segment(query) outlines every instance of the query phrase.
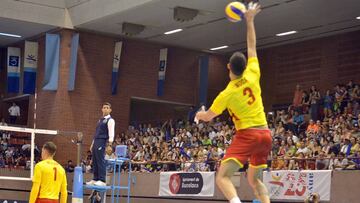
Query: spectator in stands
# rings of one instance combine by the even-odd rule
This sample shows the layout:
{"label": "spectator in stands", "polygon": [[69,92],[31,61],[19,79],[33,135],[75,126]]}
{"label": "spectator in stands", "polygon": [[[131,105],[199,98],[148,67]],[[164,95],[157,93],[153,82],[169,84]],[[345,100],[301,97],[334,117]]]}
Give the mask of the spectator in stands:
{"label": "spectator in stands", "polygon": [[346,157],[350,155],[351,147],[352,147],[349,139],[347,138],[344,139],[346,140],[342,143],[340,144],[342,145],[341,148],[340,152],[344,154]]}
{"label": "spectator in stands", "polygon": [[303,91],[302,96],[301,105],[302,103],[303,112],[307,114],[309,110],[310,100],[310,98],[307,92],[308,91]]}
{"label": "spectator in stands", "polygon": [[296,134],[300,133],[299,132],[299,129],[303,127],[302,126],[305,124],[304,117],[304,116],[297,111],[295,111],[295,114],[292,119],[293,119],[293,120],[292,124],[293,123],[295,127],[293,132]]}
{"label": "spectator in stands", "polygon": [[288,138],[287,141],[287,149],[286,156],[291,157],[292,157],[296,154],[297,150],[297,149],[292,138]]}
{"label": "spectator in stands", "polygon": [[312,151],[312,156],[318,156],[322,150],[321,145],[320,147],[320,142],[317,140],[313,140],[312,142],[311,140],[310,149],[311,153]]}
{"label": "spectator in stands", "polygon": [[301,152],[302,154],[302,155],[304,158],[306,154],[307,156],[310,152],[310,150],[305,146],[305,142],[304,141],[300,141],[300,146],[296,153],[297,157]]}
{"label": "spectator in stands", "polygon": [[274,155],[272,159],[271,165],[271,169],[274,170],[281,170],[285,169],[286,165],[285,167],[285,162],[283,157],[279,157],[276,155]]}
{"label": "spectator in stands", "polygon": [[319,102],[321,98],[320,93],[316,88],[316,87],[317,86],[313,85],[310,90],[310,105],[311,119],[317,121],[319,116]]}
{"label": "spectator in stands", "polygon": [[327,116],[331,113],[329,112],[332,111],[333,103],[333,99],[331,95],[330,94],[330,90],[327,90],[325,95],[323,99],[324,102],[323,111],[325,117],[329,117]]}
{"label": "spectator in stands", "polygon": [[8,126],[7,123],[6,123],[4,118],[2,118],[0,124],[0,126]]}
{"label": "spectator in stands", "polygon": [[0,152],[0,168],[4,168],[5,166],[5,161],[3,156]]}
{"label": "spectator in stands", "polygon": [[281,157],[285,155],[287,150],[286,140],[282,140],[277,154],[280,158]]}
{"label": "spectator in stands", "polygon": [[280,121],[277,126],[275,130],[275,137],[282,136],[284,135],[285,131],[285,129],[283,125],[283,122]]}
{"label": "spectator in stands", "polygon": [[135,161],[143,161],[144,160],[145,152],[143,148],[141,147],[140,149],[135,155],[132,159]]}
{"label": "spectator in stands", "polygon": [[326,139],[323,141],[322,150],[320,151],[324,152],[325,155],[328,155],[330,150],[330,145],[328,140]]}
{"label": "spectator in stands", "polygon": [[74,167],[72,160],[68,160],[67,165],[65,167],[65,171],[69,173],[75,172],[74,171],[75,165]]}
{"label": "spectator in stands", "polygon": [[306,131],[307,134],[314,134],[318,133],[319,129],[319,126],[314,122],[315,121],[311,119]]}
{"label": "spectator in stands", "polygon": [[202,142],[203,145],[206,146],[212,145],[212,142],[210,138],[206,135],[205,135]]}
{"label": "spectator in stands", "polygon": [[346,98],[347,92],[345,87],[338,84],[338,85],[335,86],[335,100],[336,102],[334,104],[334,111],[339,113],[343,110],[345,106],[344,106],[346,102]]}
{"label": "spectator in stands", "polygon": [[316,170],[324,170],[328,169],[329,165],[329,159],[326,158],[325,153],[324,151],[321,151],[317,159],[316,160],[316,164],[315,162],[316,168]]}
{"label": "spectator in stands", "polygon": [[15,160],[15,167],[20,168],[18,167],[22,168],[25,168],[26,164],[26,159],[24,155],[20,154],[19,155]]}
{"label": "spectator in stands", "polygon": [[337,170],[342,170],[344,169],[349,165],[348,160],[349,159],[345,158],[345,154],[342,152],[340,152],[338,156],[339,157],[335,159],[334,162],[334,169]]}
{"label": "spectator in stands", "polygon": [[351,145],[350,154],[352,155],[356,155],[354,154],[359,153],[360,155],[360,138],[357,138],[353,136],[353,138],[352,136],[350,140],[352,147]]}
{"label": "spectator in stands", "polygon": [[313,193],[308,196],[310,197],[307,197],[304,201],[304,203],[319,203],[320,201],[320,195],[317,193]]}
{"label": "spectator in stands", "polygon": [[13,102],[11,107],[8,109],[10,121],[10,124],[15,124],[17,119],[20,115],[20,107],[16,105],[17,104]]}
{"label": "spectator in stands", "polygon": [[298,84],[297,83],[296,88],[294,94],[293,103],[292,105],[296,111],[302,110],[301,109],[301,108],[302,102],[301,104],[302,98],[302,92],[303,92],[300,85]]}

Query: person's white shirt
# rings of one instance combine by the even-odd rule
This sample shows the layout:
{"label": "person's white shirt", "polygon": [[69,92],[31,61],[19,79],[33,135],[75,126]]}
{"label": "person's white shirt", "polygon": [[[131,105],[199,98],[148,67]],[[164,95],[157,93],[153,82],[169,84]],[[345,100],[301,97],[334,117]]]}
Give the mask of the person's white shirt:
{"label": "person's white shirt", "polygon": [[209,134],[209,136],[210,140],[214,140],[214,138],[215,138],[217,134],[216,135],[215,131],[211,131]]}
{"label": "person's white shirt", "polygon": [[224,150],[219,147],[217,151],[217,152],[219,155],[224,154]]}
{"label": "person's white shirt", "polygon": [[11,117],[12,116],[20,116],[20,110],[19,106],[15,105],[16,106],[11,106],[8,110],[8,111]]}
{"label": "person's white shirt", "polygon": [[103,118],[108,119],[109,119],[108,122],[108,128],[109,138],[109,142],[113,143],[112,142],[114,141],[115,133],[115,123],[114,119],[112,119],[110,115],[108,115]]}
{"label": "person's white shirt", "polygon": [[309,149],[306,147],[302,148],[299,148],[296,153],[297,154],[302,153],[306,154],[305,155],[309,153]]}
{"label": "person's white shirt", "polygon": [[293,135],[292,138],[293,142],[295,143],[299,142],[299,138],[295,135]]}
{"label": "person's white shirt", "polygon": [[342,151],[345,155],[347,153],[349,145],[343,145],[340,151],[341,153]]}
{"label": "person's white shirt", "polygon": [[134,157],[133,159],[136,161],[139,161],[143,159],[145,154],[144,150],[143,152],[139,151],[138,151]]}

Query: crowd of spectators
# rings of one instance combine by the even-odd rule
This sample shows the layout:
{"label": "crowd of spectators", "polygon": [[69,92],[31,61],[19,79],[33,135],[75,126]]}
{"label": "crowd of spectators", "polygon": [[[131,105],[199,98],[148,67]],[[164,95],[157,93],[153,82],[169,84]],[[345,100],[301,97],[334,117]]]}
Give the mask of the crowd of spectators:
{"label": "crowd of spectators", "polygon": [[360,133],[359,129],[360,121],[360,109],[359,105],[360,99],[360,90],[358,85],[351,81],[346,85],[336,85],[333,90],[326,90],[322,96],[315,86],[312,86],[309,93],[298,85],[295,91],[293,103],[287,109],[276,111],[273,115],[269,115],[269,123],[273,130],[273,138],[272,161],[271,168],[274,170],[288,169],[289,170],[318,169],[316,170],[329,169],[341,170],[344,169],[360,169]]}
{"label": "crowd of spectators", "polygon": [[[336,85],[333,90],[320,91],[313,85],[308,92],[302,89],[300,85],[296,86],[293,103],[286,108],[267,113],[268,121],[273,137],[273,147],[269,159],[270,169],[275,170],[333,169],[338,170],[349,169],[347,170],[360,169],[360,109],[359,105],[360,99],[360,91],[359,86],[351,81],[346,85]],[[194,111],[188,120],[169,120],[158,125],[144,124],[129,126],[127,131],[116,135],[113,145],[128,145],[128,155],[133,164],[133,171],[149,172],[164,171],[216,171],[227,148],[230,144],[235,130],[230,118],[224,119],[217,118],[211,122],[196,124],[192,122]],[[26,168],[29,162],[29,144],[13,146],[9,144],[10,136],[5,132],[0,133],[0,167],[10,166]],[[91,153],[88,152],[82,163],[85,172],[91,172]],[[73,164],[70,159],[66,167],[69,172],[73,171]],[[106,158],[114,158],[114,153],[107,152]],[[6,125],[3,120],[0,125]],[[123,170],[128,169],[125,164]]]}

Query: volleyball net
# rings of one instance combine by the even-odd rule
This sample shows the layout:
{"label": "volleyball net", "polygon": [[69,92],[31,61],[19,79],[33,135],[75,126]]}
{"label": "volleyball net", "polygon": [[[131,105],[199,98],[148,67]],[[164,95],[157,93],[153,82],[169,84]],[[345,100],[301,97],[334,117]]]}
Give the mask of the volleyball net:
{"label": "volleyball net", "polygon": [[57,152],[55,156],[56,161],[59,159],[63,161],[71,158],[76,159],[79,154],[78,150],[61,150],[64,145],[69,145],[78,143],[82,138],[82,132],[65,131],[42,129],[37,129],[20,127],[4,126],[0,126],[0,179],[7,180],[11,180],[28,181],[32,179],[34,172],[34,165],[41,160],[41,149],[44,143],[50,141],[54,142],[57,146]]}

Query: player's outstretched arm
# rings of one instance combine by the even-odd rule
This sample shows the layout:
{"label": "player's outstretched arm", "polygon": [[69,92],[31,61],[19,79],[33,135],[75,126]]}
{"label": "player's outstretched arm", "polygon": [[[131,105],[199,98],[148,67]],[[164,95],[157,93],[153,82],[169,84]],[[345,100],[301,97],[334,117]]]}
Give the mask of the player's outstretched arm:
{"label": "player's outstretched arm", "polygon": [[247,44],[248,58],[255,57],[257,57],[256,46],[256,36],[254,22],[255,17],[260,11],[260,5],[257,3],[250,2],[247,10],[245,13],[246,22],[247,26]]}
{"label": "player's outstretched arm", "polygon": [[201,120],[206,122],[210,121],[218,115],[212,111],[210,109],[206,111],[201,111],[197,112],[197,113],[195,117],[196,119],[200,121]]}

